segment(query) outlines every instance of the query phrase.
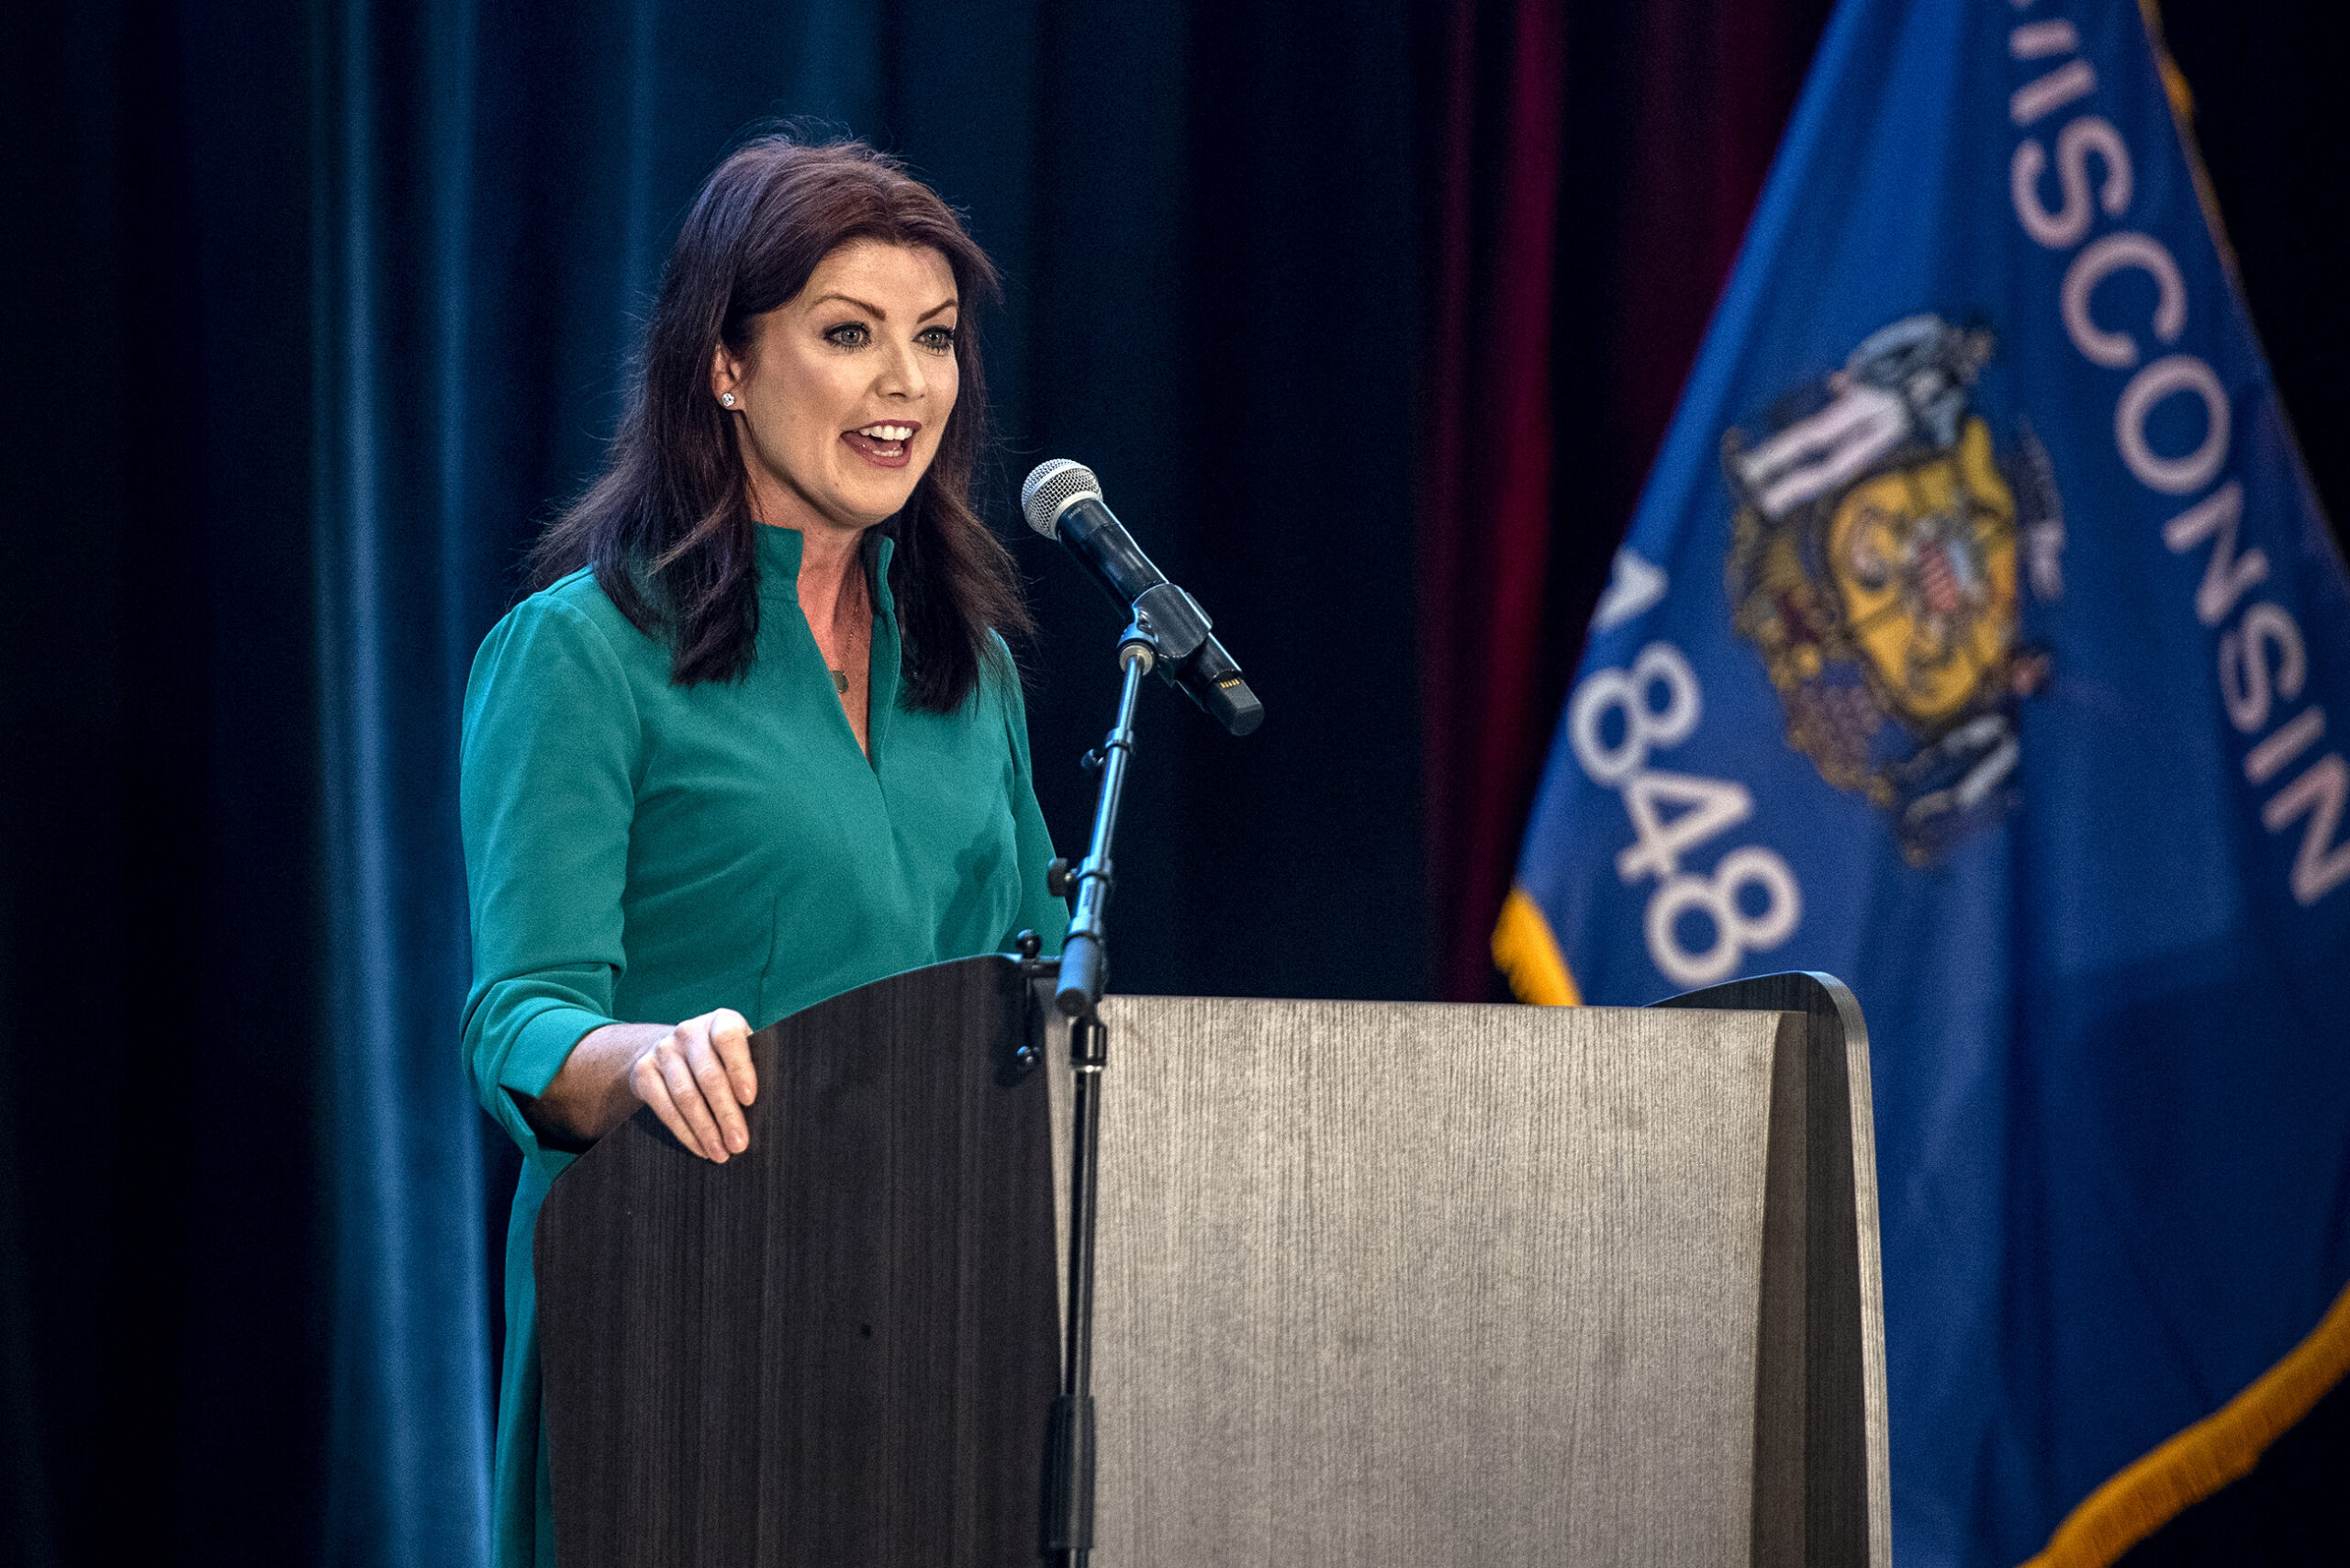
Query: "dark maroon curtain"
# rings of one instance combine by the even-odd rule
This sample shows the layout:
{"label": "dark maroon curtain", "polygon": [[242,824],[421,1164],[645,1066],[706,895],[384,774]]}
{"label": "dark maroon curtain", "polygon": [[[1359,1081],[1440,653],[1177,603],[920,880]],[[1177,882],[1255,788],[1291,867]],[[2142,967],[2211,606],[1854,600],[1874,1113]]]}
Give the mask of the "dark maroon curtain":
{"label": "dark maroon curtain", "polygon": [[[1431,437],[1422,544],[1424,740],[1435,924],[1449,945],[1436,967],[1446,994],[1483,994],[1485,981],[1471,927],[1494,908],[1514,851],[1515,823],[1496,782],[1524,778],[1537,760],[1535,644],[1542,623],[1544,566],[1551,527],[1550,315],[1560,185],[1563,0],[1483,6],[1459,0],[1452,17],[1443,147],[1430,389]],[[1498,189],[1480,190],[1479,170],[1497,169]]]}
{"label": "dark maroon curtain", "polygon": [[1642,0],[1628,6],[1555,0],[1452,0],[1435,172],[1422,567],[1427,825],[1438,988],[1450,999],[1483,1000],[1495,984],[1486,943],[1515,864],[1519,834],[1583,631],[1723,283],[1830,5],[1829,0]]}

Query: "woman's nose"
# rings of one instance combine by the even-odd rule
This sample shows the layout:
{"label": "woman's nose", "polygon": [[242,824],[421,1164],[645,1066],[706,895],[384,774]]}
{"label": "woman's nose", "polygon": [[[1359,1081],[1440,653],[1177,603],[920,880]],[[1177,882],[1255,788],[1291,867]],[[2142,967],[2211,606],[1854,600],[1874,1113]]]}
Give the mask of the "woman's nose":
{"label": "woman's nose", "polygon": [[915,346],[909,343],[895,344],[887,354],[875,389],[882,395],[917,400],[927,395],[927,379]]}

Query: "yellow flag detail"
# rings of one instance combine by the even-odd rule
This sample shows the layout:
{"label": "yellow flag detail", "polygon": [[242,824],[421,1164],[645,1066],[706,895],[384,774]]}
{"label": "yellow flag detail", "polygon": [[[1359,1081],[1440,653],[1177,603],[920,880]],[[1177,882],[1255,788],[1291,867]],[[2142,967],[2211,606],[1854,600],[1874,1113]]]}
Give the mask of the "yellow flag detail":
{"label": "yellow flag detail", "polygon": [[1542,912],[1525,890],[1513,886],[1494,932],[1491,946],[1494,963],[1507,978],[1516,995],[1522,1001],[1538,1004],[1572,1006],[1581,1004],[1580,994]]}
{"label": "yellow flag detail", "polygon": [[2104,1483],[2073,1511],[2026,1568],[2104,1568],[2187,1508],[2250,1472],[2268,1446],[2300,1419],[2350,1369],[2350,1287],[2345,1287],[2318,1327],[2287,1356],[2213,1415],[2181,1431]]}

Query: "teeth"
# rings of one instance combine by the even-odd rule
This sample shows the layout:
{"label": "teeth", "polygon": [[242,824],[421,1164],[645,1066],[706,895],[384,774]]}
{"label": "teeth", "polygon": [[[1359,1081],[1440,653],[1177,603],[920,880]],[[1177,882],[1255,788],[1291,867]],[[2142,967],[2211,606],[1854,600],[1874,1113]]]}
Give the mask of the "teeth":
{"label": "teeth", "polygon": [[912,426],[888,424],[875,424],[862,429],[855,432],[880,442],[896,442],[909,440],[913,432]]}

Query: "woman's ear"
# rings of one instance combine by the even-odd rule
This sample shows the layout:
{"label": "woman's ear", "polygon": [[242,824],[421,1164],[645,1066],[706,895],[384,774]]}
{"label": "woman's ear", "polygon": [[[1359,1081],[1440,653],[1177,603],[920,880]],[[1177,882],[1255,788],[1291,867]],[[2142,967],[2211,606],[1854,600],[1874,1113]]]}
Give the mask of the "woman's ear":
{"label": "woman's ear", "polygon": [[711,394],[723,406],[730,409],[739,406],[742,385],[746,368],[743,361],[731,353],[722,341],[714,348],[711,376]]}

